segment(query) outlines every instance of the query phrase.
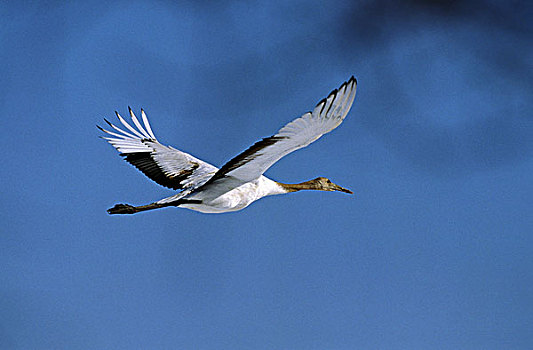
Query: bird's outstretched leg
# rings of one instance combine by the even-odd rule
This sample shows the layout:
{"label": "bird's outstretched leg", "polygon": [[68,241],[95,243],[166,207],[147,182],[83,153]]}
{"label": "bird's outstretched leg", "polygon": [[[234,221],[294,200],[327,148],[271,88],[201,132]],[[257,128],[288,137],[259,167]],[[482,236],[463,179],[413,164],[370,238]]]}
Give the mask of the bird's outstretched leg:
{"label": "bird's outstretched leg", "polygon": [[133,214],[138,212],[143,211],[160,208],[164,206],[164,205],[159,204],[155,203],[151,203],[151,204],[140,206],[134,206],[127,204],[117,204],[113,207],[106,211],[110,214]]}
{"label": "bird's outstretched leg", "polygon": [[134,206],[127,204],[117,204],[113,207],[107,210],[108,213],[112,215],[115,214],[132,214],[143,211],[161,208],[171,206],[178,206],[185,203],[196,204],[202,203],[202,200],[188,199],[181,199],[171,202],[161,203],[155,202],[150,204],[139,206]]}

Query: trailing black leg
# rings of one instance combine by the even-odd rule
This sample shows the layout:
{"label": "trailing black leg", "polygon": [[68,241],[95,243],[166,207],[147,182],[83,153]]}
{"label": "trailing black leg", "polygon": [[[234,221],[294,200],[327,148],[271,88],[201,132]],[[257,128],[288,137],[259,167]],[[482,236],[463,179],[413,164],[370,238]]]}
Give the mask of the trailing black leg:
{"label": "trailing black leg", "polygon": [[196,200],[180,199],[173,202],[163,203],[157,203],[157,202],[146,205],[140,206],[134,206],[127,204],[117,204],[113,207],[107,210],[108,213],[112,215],[115,214],[132,214],[143,211],[161,208],[171,206],[178,206],[181,204],[189,203],[192,204],[197,204],[201,203],[201,200]]}
{"label": "trailing black leg", "polygon": [[156,203],[146,205],[142,206],[134,206],[127,204],[116,204],[114,207],[107,210],[108,213],[113,215],[114,214],[133,214],[138,212],[143,211],[154,209],[156,209],[164,206],[165,205],[160,205]]}

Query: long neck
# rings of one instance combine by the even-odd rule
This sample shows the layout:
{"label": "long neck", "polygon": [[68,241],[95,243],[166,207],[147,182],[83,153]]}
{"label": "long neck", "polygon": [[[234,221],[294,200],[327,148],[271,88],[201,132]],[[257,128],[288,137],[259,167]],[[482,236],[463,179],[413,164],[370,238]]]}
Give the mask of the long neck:
{"label": "long neck", "polygon": [[316,183],[312,180],[308,181],[306,181],[301,183],[295,184],[286,184],[277,182],[277,184],[283,188],[287,193],[290,192],[294,192],[302,190],[320,190],[316,185]]}

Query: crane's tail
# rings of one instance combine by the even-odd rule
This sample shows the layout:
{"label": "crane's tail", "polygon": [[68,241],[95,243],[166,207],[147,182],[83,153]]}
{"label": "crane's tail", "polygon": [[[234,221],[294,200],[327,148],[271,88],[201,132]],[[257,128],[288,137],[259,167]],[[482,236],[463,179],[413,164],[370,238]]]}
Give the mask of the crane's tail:
{"label": "crane's tail", "polygon": [[117,214],[134,214],[138,212],[156,209],[171,206],[178,206],[185,203],[197,203],[195,204],[201,203],[201,200],[196,200],[180,199],[178,200],[164,203],[156,202],[146,205],[138,206],[134,206],[127,204],[117,204],[113,207],[107,210],[108,213],[112,215]]}

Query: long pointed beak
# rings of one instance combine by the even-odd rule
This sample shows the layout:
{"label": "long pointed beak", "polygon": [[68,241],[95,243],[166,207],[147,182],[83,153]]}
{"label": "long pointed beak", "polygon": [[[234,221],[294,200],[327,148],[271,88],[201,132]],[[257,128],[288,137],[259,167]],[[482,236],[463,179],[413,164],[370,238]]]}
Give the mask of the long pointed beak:
{"label": "long pointed beak", "polygon": [[345,192],[346,193],[353,194],[353,192],[349,190],[338,185],[334,185],[336,186],[335,189],[337,191]]}

